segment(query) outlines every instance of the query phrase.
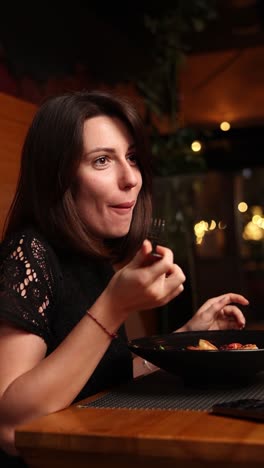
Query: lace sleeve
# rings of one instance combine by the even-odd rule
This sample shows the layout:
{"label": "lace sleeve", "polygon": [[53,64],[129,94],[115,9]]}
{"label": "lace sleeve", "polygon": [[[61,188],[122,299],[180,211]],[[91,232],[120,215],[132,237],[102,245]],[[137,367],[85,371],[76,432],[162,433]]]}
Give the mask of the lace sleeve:
{"label": "lace sleeve", "polygon": [[51,340],[50,323],[51,311],[54,306],[56,294],[55,280],[51,265],[51,259],[47,246],[37,237],[26,232],[7,241],[5,241],[1,247],[0,292],[0,319],[10,322],[17,326],[42,337],[49,346]]}

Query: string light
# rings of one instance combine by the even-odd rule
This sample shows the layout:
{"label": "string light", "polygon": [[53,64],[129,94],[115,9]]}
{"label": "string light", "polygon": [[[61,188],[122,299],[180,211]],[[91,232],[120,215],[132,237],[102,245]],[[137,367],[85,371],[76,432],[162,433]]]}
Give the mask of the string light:
{"label": "string light", "polygon": [[192,151],[197,152],[199,152],[200,151],[202,147],[201,143],[197,140],[196,140],[192,142],[191,147]]}
{"label": "string light", "polygon": [[240,202],[238,205],[238,210],[242,213],[246,212],[248,210],[248,206],[247,203],[243,202]]}
{"label": "string light", "polygon": [[231,126],[229,122],[225,121],[224,121],[220,123],[220,128],[222,131],[226,131],[230,130]]}

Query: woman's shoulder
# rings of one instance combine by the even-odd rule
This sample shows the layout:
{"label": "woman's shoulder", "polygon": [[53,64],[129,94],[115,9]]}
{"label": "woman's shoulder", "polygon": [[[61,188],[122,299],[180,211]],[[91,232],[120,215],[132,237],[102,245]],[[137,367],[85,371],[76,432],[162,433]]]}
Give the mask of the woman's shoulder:
{"label": "woman's shoulder", "polygon": [[22,245],[30,248],[49,249],[51,248],[48,241],[45,238],[38,230],[38,229],[32,226],[27,226],[5,236],[1,243],[1,253],[7,253],[11,250],[13,250],[20,247],[19,252],[22,248]]}
{"label": "woman's shoulder", "polygon": [[47,239],[42,235],[38,229],[32,226],[27,226],[6,236],[2,242],[0,248],[0,257],[2,261],[8,261],[9,258],[19,258],[21,261],[24,258],[30,258],[35,264],[35,262],[41,265],[44,262],[48,261],[49,264],[53,263],[57,263],[57,255]]}
{"label": "woman's shoulder", "polygon": [[13,233],[5,238],[1,245],[0,278],[0,318],[26,330],[43,337],[45,341],[49,344],[51,339],[50,323],[49,323],[60,298],[61,290],[61,282],[60,269],[58,265],[57,259],[46,239],[35,228],[27,227]]}

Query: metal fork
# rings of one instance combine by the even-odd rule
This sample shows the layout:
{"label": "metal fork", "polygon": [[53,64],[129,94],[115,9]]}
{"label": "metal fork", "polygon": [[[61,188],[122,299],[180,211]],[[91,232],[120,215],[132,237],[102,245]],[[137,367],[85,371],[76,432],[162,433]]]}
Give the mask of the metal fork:
{"label": "metal fork", "polygon": [[151,241],[152,245],[152,251],[151,253],[152,255],[160,258],[162,256],[156,252],[156,249],[157,245],[161,245],[164,244],[165,238],[164,234],[165,232],[165,220],[161,218],[153,218],[152,221],[150,229],[148,235],[148,239]]}

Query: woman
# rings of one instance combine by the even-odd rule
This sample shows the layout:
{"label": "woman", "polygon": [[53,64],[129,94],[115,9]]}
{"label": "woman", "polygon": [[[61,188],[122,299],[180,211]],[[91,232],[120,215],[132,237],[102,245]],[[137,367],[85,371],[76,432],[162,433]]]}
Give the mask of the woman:
{"label": "woman", "polygon": [[[134,108],[123,99],[102,92],[80,92],[48,99],[36,114],[24,143],[19,182],[6,225],[1,251],[0,340],[0,445],[5,452],[15,455],[14,432],[16,426],[31,419],[63,409],[75,401],[131,378],[133,374],[132,358],[125,344],[124,323],[129,315],[141,310],[149,310],[167,303],[182,292],[185,275],[174,262],[172,252],[167,248],[158,245],[159,261],[151,254],[152,244],[146,239],[151,217],[151,188],[150,155],[142,123]],[[231,293],[208,301],[180,331],[245,326],[244,315],[234,303],[245,305],[249,302],[242,296]]]}

